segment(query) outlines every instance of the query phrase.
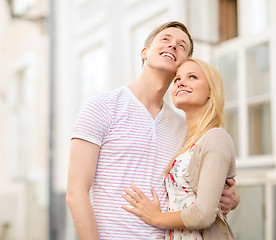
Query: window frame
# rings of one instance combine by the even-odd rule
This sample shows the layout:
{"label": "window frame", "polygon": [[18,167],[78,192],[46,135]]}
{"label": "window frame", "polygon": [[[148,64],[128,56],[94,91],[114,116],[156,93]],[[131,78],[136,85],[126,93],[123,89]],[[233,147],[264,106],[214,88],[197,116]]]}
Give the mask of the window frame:
{"label": "window frame", "polygon": [[[244,24],[242,16],[246,10],[240,1],[238,1],[238,26],[239,32],[237,37],[228,40],[214,46],[213,47],[214,58],[217,66],[218,66],[218,59],[224,55],[236,51],[238,56],[237,59],[238,79],[237,79],[239,87],[238,92],[238,110],[239,132],[239,139],[240,153],[237,163],[238,168],[265,167],[272,167],[276,166],[276,161],[275,156],[276,146],[275,142],[276,130],[273,124],[275,121],[275,113],[276,99],[275,94],[272,89],[276,89],[276,74],[272,63],[276,61],[276,56],[272,53],[276,51],[276,42],[275,38],[276,32],[272,30],[276,25],[271,17],[270,26],[260,34],[248,35],[243,34]],[[246,70],[247,72],[246,59],[247,50],[252,47],[256,46],[268,42],[270,47],[270,52],[272,52],[269,57],[270,71],[270,82],[271,86],[270,99],[271,110],[272,150],[272,154],[267,155],[249,156],[249,152],[248,126],[247,127],[248,119],[248,108],[250,104],[249,98],[247,96],[246,81],[247,77]],[[276,3],[271,0],[270,3],[271,16],[273,16],[271,8],[275,7]],[[226,110],[228,106],[228,102],[226,102]],[[250,100],[254,99],[250,96]],[[257,100],[258,96],[255,100]],[[274,20],[275,22],[275,15]]]}
{"label": "window frame", "polygon": [[[31,73],[30,76],[31,86],[35,87],[35,58],[34,54],[28,54],[15,61],[8,71],[12,79],[9,84],[9,95],[8,100],[9,106],[8,117],[9,121],[8,126],[9,131],[7,131],[8,147],[8,159],[10,159],[8,167],[8,177],[14,181],[19,180],[23,180],[27,179],[31,177],[31,173],[35,165],[34,150],[31,150],[30,155],[30,159],[25,159],[24,165],[24,169],[18,169],[17,163],[18,159],[12,153],[17,152],[14,148],[18,148],[17,143],[14,142],[12,138],[14,135],[10,133],[14,133],[13,124],[16,121],[21,121],[15,118],[14,114],[15,115],[18,110],[15,102],[12,98],[13,90],[17,83],[21,79],[18,79],[18,74],[26,70],[26,69],[30,69]],[[31,122],[35,123],[35,101],[31,101],[29,105],[30,114],[29,118]],[[33,146],[35,142],[35,126],[33,126],[32,131],[29,133],[30,137],[30,145]]]}

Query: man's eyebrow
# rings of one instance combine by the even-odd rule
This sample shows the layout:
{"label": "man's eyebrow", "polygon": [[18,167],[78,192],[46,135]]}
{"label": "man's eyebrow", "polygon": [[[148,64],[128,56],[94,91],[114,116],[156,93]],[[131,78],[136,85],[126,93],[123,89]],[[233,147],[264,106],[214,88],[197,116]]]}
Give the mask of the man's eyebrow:
{"label": "man's eyebrow", "polygon": [[[162,37],[167,36],[168,37],[172,37],[172,35],[170,34],[164,34],[160,36]],[[183,39],[179,40],[184,43],[186,45],[188,45],[186,41]]]}
{"label": "man's eyebrow", "polygon": [[187,45],[187,42],[186,41],[182,39],[181,41],[185,44]]}
{"label": "man's eyebrow", "polygon": [[165,33],[160,36],[162,37],[167,36],[168,37],[172,37],[172,35],[170,34],[165,34]]}
{"label": "man's eyebrow", "polygon": [[188,43],[183,39],[179,40],[183,43],[187,46],[188,46]]}

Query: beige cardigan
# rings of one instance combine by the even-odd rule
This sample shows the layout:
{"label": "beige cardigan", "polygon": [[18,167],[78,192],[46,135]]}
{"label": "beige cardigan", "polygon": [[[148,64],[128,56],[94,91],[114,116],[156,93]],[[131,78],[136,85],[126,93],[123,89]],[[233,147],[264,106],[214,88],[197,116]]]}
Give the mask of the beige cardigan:
{"label": "beige cardigan", "polygon": [[189,229],[203,229],[203,234],[204,240],[233,240],[235,238],[227,222],[226,217],[222,213],[219,203],[224,186],[226,178],[232,178],[236,176],[235,155],[234,146],[231,138],[227,132],[222,128],[213,128],[206,133],[196,147],[184,177],[196,193],[196,202],[190,207],[182,210],[181,215],[184,225]]}

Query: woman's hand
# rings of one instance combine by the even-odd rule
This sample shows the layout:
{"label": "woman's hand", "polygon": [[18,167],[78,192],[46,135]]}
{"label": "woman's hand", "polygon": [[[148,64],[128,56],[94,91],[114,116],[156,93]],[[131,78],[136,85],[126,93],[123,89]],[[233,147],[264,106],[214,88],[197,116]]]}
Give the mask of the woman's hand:
{"label": "woman's hand", "polygon": [[123,198],[133,206],[135,208],[133,208],[126,206],[122,206],[123,209],[137,216],[143,221],[148,224],[152,226],[158,226],[158,221],[160,217],[162,214],[159,201],[158,196],[155,190],[153,188],[152,190],[153,200],[149,199],[140,189],[133,185],[131,187],[132,190],[128,189],[124,189],[125,193],[123,194]]}

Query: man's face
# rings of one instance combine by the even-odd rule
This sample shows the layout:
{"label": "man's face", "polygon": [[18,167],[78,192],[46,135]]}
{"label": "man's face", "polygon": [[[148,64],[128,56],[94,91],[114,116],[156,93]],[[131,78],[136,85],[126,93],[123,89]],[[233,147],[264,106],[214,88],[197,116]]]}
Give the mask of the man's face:
{"label": "man's face", "polygon": [[143,49],[141,54],[143,59],[145,60],[145,64],[147,64],[152,67],[168,71],[175,73],[180,65],[187,59],[189,53],[190,47],[190,43],[189,38],[185,32],[178,28],[172,27],[164,30],[157,34],[153,40],[150,46]]}

